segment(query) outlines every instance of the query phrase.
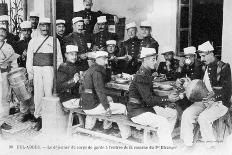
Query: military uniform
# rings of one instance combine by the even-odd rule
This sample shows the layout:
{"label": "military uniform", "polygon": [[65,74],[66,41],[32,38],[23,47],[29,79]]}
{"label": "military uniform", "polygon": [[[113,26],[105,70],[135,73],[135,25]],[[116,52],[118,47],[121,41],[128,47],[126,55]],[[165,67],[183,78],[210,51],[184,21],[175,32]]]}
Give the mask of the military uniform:
{"label": "military uniform", "polygon": [[203,80],[209,92],[214,91],[214,100],[209,102],[196,102],[184,111],[182,115],[181,128],[181,137],[184,141],[185,145],[192,145],[193,141],[193,127],[194,129],[193,123],[197,120],[200,126],[200,129],[203,140],[207,142],[212,142],[210,143],[216,142],[213,131],[212,127],[212,123],[219,118],[226,114],[231,105],[230,103],[231,93],[231,72],[230,65],[225,63],[221,61],[216,60],[207,66]]}
{"label": "military uniform", "polygon": [[106,41],[111,40],[116,40],[117,42],[118,38],[117,34],[108,32],[108,30],[103,30],[105,31],[101,31],[95,34],[94,33],[93,40],[93,46],[95,46],[99,49],[104,48],[105,51],[106,48]]}
{"label": "military uniform", "polygon": [[155,48],[157,53],[158,53],[159,44],[158,43],[152,36],[146,36],[148,37],[144,37],[141,41],[140,45],[140,49],[141,51],[142,47],[153,48]]}
{"label": "military uniform", "polygon": [[57,89],[60,99],[61,102],[65,102],[72,99],[76,99],[80,97],[79,92],[79,82],[76,83],[73,78],[75,74],[80,72],[80,70],[74,63],[68,62],[64,62],[66,63],[61,64],[59,68],[58,67],[57,78]]}
{"label": "military uniform", "polygon": [[106,16],[107,18],[108,23],[113,23],[114,21],[114,16],[109,14],[104,14],[100,11],[96,12],[92,11],[89,9],[84,9],[86,10],[82,10],[78,12],[74,12],[74,17],[82,17],[84,19],[89,19],[90,21],[90,22],[87,26],[86,24],[84,28],[87,34],[93,34],[94,27],[97,21],[97,17],[102,16]]}
{"label": "military uniform", "polygon": [[[169,108],[164,108],[165,106],[169,104],[168,97],[161,97],[154,95],[153,91],[152,74],[151,70],[147,69],[143,66],[141,66],[139,70],[134,77],[134,78],[129,88],[129,102],[127,106],[128,112],[128,116],[133,122],[144,125],[148,125],[154,127],[158,127],[158,133],[160,140],[160,144],[165,144],[172,145],[171,133],[174,128],[174,127],[176,120],[177,115],[176,110]],[[145,120],[150,120],[148,121]]]}
{"label": "military uniform", "polygon": [[65,60],[65,47],[66,49],[65,44],[65,37],[63,36],[61,36],[57,34],[57,39],[59,40],[61,48],[61,52],[63,57],[63,60]]}
{"label": "military uniform", "polygon": [[[109,102],[107,98],[107,89],[105,88],[106,80],[106,71],[104,67],[97,64],[93,64],[86,72],[86,73],[83,80],[83,89],[82,87],[80,106],[84,111],[86,114],[91,115],[103,115],[105,114],[107,109],[110,108],[113,115],[114,114],[126,114],[126,109],[125,105],[118,103]],[[128,138],[127,137],[131,135],[130,131],[130,127],[122,124],[118,124],[122,137]],[[85,117],[89,119],[89,116]]]}
{"label": "military uniform", "polygon": [[140,52],[140,44],[141,40],[137,38],[139,37],[134,37],[129,39],[124,42],[123,43],[121,48],[120,55],[123,56],[127,54],[131,56],[132,58],[132,60],[128,62],[126,62],[125,67],[123,70],[123,72],[130,74],[135,74],[138,70],[141,65],[141,62],[138,61]]}
{"label": "military uniform", "polygon": [[[87,36],[85,36],[82,34],[74,32],[71,33],[67,36],[66,36],[64,40],[65,40],[64,43],[65,41],[65,46],[70,45],[74,45],[78,46],[79,52],[83,54],[88,52],[87,41]],[[77,62],[77,66],[82,66],[82,69],[80,70],[84,71],[88,69],[88,64],[87,60],[83,60],[79,58],[78,58]]]}
{"label": "military uniform", "polygon": [[185,63],[181,71],[181,75],[182,77],[186,77],[186,76],[190,78],[191,80],[196,79],[202,79],[204,75],[204,71],[203,64],[202,62],[196,59],[195,58],[195,62],[191,65],[186,65]]}
{"label": "military uniform", "polygon": [[165,74],[167,78],[167,80],[168,80],[172,81],[177,79],[177,78],[181,77],[180,73],[178,72],[179,64],[179,60],[175,59],[173,59],[169,62],[171,62],[170,69],[170,71],[167,70],[166,62],[160,62],[159,66],[158,67],[157,72],[160,74]]}
{"label": "military uniform", "polygon": [[25,52],[23,51],[27,51],[29,42],[31,39],[32,38],[27,38],[29,39],[23,40],[18,41],[15,45],[15,52],[21,56],[18,58],[18,63],[19,67],[23,67],[26,68],[26,57],[23,53]]}
{"label": "military uniform", "polygon": [[[35,110],[34,114],[36,118],[40,117],[41,116],[42,106],[42,97],[52,96],[53,80],[54,76],[53,59],[53,37],[49,36],[43,36],[41,35],[39,36],[31,39],[28,46],[27,55],[27,59],[26,66],[29,79],[33,79],[34,87],[34,96]],[[60,46],[58,39],[57,40],[57,68],[63,61]],[[48,39],[45,41],[46,37]],[[41,43],[43,45],[40,47]]]}
{"label": "military uniform", "polygon": [[[11,68],[15,68],[18,67],[17,62],[17,58],[10,63],[5,63],[1,64],[0,69],[1,69],[0,86],[1,95],[0,100],[1,98],[0,107],[0,119],[3,117],[9,115],[10,103],[8,103],[10,96],[11,92],[7,77],[7,74],[10,72]],[[0,49],[0,61],[2,62],[9,60],[13,55],[15,53],[12,47],[12,46],[5,42],[1,48]],[[1,119],[0,121],[0,125],[2,124]]]}

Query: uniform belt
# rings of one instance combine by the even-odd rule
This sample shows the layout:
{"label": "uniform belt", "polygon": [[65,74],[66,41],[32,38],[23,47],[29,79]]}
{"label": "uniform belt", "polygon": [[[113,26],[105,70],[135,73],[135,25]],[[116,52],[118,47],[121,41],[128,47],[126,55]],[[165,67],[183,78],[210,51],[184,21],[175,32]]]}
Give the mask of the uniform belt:
{"label": "uniform belt", "polygon": [[85,89],[84,92],[87,93],[93,94],[91,93],[93,93],[92,89]]}
{"label": "uniform belt", "polygon": [[129,100],[130,103],[141,104],[141,101],[135,98],[130,97]]}

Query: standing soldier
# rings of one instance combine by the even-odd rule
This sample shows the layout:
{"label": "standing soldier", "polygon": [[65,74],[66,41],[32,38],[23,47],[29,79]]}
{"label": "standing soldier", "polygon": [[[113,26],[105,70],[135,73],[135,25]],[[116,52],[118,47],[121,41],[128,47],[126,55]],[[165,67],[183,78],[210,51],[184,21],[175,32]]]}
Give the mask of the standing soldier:
{"label": "standing soldier", "polygon": [[23,67],[26,68],[26,62],[27,50],[29,42],[31,39],[31,35],[32,31],[31,26],[31,22],[29,21],[25,21],[20,24],[21,32],[21,37],[19,41],[15,44],[15,52],[21,56],[18,59],[18,61],[19,67]]}
{"label": "standing soldier", "polygon": [[65,26],[65,20],[59,20],[61,19],[57,20],[56,21],[56,31],[57,37],[59,41],[61,46],[61,50],[63,58],[64,60],[65,58],[65,39],[64,41],[65,29],[66,29]]}
{"label": "standing soldier", "polygon": [[142,47],[153,48],[155,48],[157,53],[158,53],[158,49],[159,45],[157,41],[151,36],[151,30],[152,32],[151,24],[147,21],[142,21],[140,26],[143,39],[142,40],[140,45],[140,49],[141,51]]}
{"label": "standing soldier", "polygon": [[106,41],[109,40],[116,40],[116,42],[118,38],[116,34],[114,33],[112,33],[108,32],[107,25],[107,23],[106,16],[101,16],[97,18],[97,23],[99,30],[99,32],[94,35],[93,40],[93,50],[104,50],[105,52],[106,48]]}
{"label": "standing soldier", "polygon": [[32,27],[32,32],[31,36],[32,38],[36,37],[40,35],[40,30],[38,29],[39,17],[39,13],[34,12],[30,12],[29,21],[31,21]]}
{"label": "standing soldier", "polygon": [[169,96],[161,97],[154,95],[153,86],[152,79],[153,81],[152,72],[157,62],[157,56],[156,52],[154,48],[142,48],[140,57],[142,60],[142,64],[139,70],[136,74],[129,88],[129,102],[127,106],[129,118],[134,122],[142,125],[154,127],[158,127],[158,131],[157,131],[159,138],[160,145],[169,146],[173,145],[171,134],[174,128],[176,122],[177,114],[177,110],[170,108],[173,103],[179,99],[178,95],[172,92]]}
{"label": "standing soldier", "polygon": [[69,34],[69,35],[65,37],[65,45],[74,45],[78,46],[79,52],[82,54],[78,57],[77,64],[78,66],[82,66],[82,69],[80,70],[84,71],[88,69],[87,57],[86,54],[88,51],[89,50],[87,44],[87,38],[83,33],[83,28],[84,22],[82,17],[75,17],[72,19],[73,25],[73,32]]}
{"label": "standing soldier", "polygon": [[5,39],[6,39],[6,43],[10,44],[14,49],[15,42],[16,43],[19,39],[20,38],[16,35],[13,35],[13,34],[9,32],[9,22],[10,18],[9,20],[10,17],[7,15],[1,15],[0,18],[0,25],[1,27],[5,27],[5,28],[7,31],[7,35]]}
{"label": "standing soldier", "polygon": [[85,25],[84,29],[86,34],[89,34],[87,35],[93,34],[94,27],[97,21],[97,17],[102,16],[106,16],[108,22],[109,20],[112,23],[117,23],[118,18],[116,17],[118,16],[114,16],[109,14],[104,14],[100,11],[96,12],[91,11],[91,9],[93,5],[93,4],[92,0],[83,0],[83,4],[85,9],[78,12],[76,12],[74,13],[74,17],[82,17],[84,20],[84,27]]}
{"label": "standing soldier", "polygon": [[178,72],[179,70],[179,60],[175,59],[174,56],[174,50],[170,47],[164,47],[162,50],[161,54],[163,55],[165,60],[164,62],[160,62],[160,64],[159,64],[157,72],[160,74],[162,74],[166,75],[167,80],[175,80],[180,77],[180,73]]}
{"label": "standing soldier", "polygon": [[[111,116],[111,114],[126,114],[126,108],[123,104],[117,103],[112,102],[112,98],[107,96],[107,91],[105,87],[105,85],[107,81],[105,80],[106,76],[106,72],[105,68],[108,63],[108,53],[104,51],[98,51],[94,54],[95,60],[95,64],[92,65],[86,72],[83,81],[83,89],[81,95],[81,99],[80,106],[84,111],[87,115],[86,120],[86,128],[90,128],[89,129],[93,128],[94,124],[95,124],[96,120],[93,120],[91,116],[88,115],[102,115]],[[122,138],[128,138],[130,135],[130,128],[131,127],[120,124],[118,124],[119,128],[120,129]],[[108,123],[103,123],[106,124]]]}
{"label": "standing soldier", "polygon": [[17,62],[17,57],[18,57],[15,53],[12,47],[12,46],[5,42],[5,40],[7,36],[7,30],[4,26],[0,25],[0,68],[1,72],[0,83],[0,106],[0,128],[7,130],[11,129],[11,126],[10,126],[2,121],[3,117],[8,116],[9,114],[10,107],[9,98],[11,94],[10,88],[7,77],[8,72],[12,69],[10,68],[14,68],[18,67]]}
{"label": "standing soldier", "polygon": [[[54,75],[53,60],[53,37],[49,36],[50,28],[50,19],[48,18],[40,18],[39,24],[39,28],[41,33],[38,37],[32,38],[33,39],[29,42],[27,54],[27,59],[26,66],[29,80],[33,79],[34,87],[34,96],[35,110],[34,115],[37,119],[36,130],[40,130],[42,126],[42,120],[41,116],[42,108],[42,102],[41,104],[42,97],[52,96],[53,80]],[[63,60],[62,57],[59,40],[57,38],[57,66],[59,67]]]}
{"label": "standing soldier", "polygon": [[141,40],[136,36],[137,32],[137,29],[136,24],[137,23],[133,22],[126,25],[127,34],[129,38],[128,40],[124,41],[121,48],[120,55],[126,56],[127,57],[126,62],[125,68],[124,68],[123,72],[130,74],[135,74],[138,70],[141,64],[141,62],[139,62],[140,46],[140,44]]}

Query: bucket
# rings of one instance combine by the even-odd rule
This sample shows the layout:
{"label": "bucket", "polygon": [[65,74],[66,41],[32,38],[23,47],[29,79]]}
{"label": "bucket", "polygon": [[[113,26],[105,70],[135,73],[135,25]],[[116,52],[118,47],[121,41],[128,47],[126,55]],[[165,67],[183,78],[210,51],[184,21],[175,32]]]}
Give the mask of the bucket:
{"label": "bucket", "polygon": [[20,101],[25,101],[31,98],[31,94],[28,90],[27,85],[28,87],[28,81],[26,77],[26,69],[21,67],[22,68],[19,68],[15,69],[8,73],[7,77],[9,81],[10,86],[13,90],[16,95],[17,99]]}

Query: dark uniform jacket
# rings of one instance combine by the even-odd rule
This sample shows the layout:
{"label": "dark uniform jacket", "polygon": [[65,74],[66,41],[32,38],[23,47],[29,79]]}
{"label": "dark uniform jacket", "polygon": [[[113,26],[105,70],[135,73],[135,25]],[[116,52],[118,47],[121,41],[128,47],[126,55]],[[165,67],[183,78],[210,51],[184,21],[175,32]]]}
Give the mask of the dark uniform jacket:
{"label": "dark uniform jacket", "polygon": [[160,62],[160,64],[159,64],[157,72],[160,74],[165,74],[167,78],[167,80],[175,80],[180,77],[181,77],[180,73],[178,72],[179,64],[179,60],[175,59],[173,59],[169,62],[171,62],[170,69],[170,71],[167,70],[166,62]]}
{"label": "dark uniform jacket", "polygon": [[23,55],[23,53],[26,49],[26,52],[28,47],[29,41],[32,39],[30,38],[29,38],[25,40],[21,40],[15,43],[15,53],[19,54],[20,56],[17,60],[19,67],[24,67],[25,69],[26,65],[26,56]]}
{"label": "dark uniform jacket", "polygon": [[8,32],[7,35],[6,39],[6,43],[10,44],[13,48],[15,51],[15,44],[18,40],[19,42],[19,37],[17,35],[13,35],[13,34]]}
{"label": "dark uniform jacket", "polygon": [[[141,66],[139,70],[134,77],[134,78],[129,88],[129,102],[127,106],[129,118],[134,117],[146,112],[150,112],[155,113],[154,109],[152,108],[155,106],[164,106],[168,104],[169,103],[167,97],[162,97],[156,96],[153,92],[153,83],[152,81],[153,79],[151,70],[149,70]],[[133,100],[138,100],[134,102],[133,101]]]}
{"label": "dark uniform jacket", "polygon": [[[74,32],[71,33],[64,38],[65,46],[70,45],[74,45],[78,46],[78,50],[83,54],[88,52],[87,41],[87,37],[82,34]],[[83,71],[87,70],[88,66],[88,64],[87,60],[83,60],[79,58],[78,59],[76,63],[77,66],[81,66],[82,67],[82,71]]]}
{"label": "dark uniform jacket", "polygon": [[128,54],[128,55],[132,56],[132,60],[128,62],[125,62],[125,66],[123,72],[130,74],[135,74],[138,70],[141,65],[141,62],[138,61],[140,53],[140,44],[141,40],[139,39],[137,38],[139,37],[133,37],[135,38],[131,38],[123,42],[120,50],[120,55],[123,56]]}
{"label": "dark uniform jacket", "polygon": [[158,53],[158,49],[159,45],[157,41],[151,36],[146,36],[148,37],[144,37],[141,41],[140,45],[140,49],[141,51],[142,47],[151,48],[155,48],[157,53]]}
{"label": "dark uniform jacket", "polygon": [[79,92],[79,82],[75,83],[75,82],[73,79],[73,78],[75,74],[80,72],[79,68],[74,64],[70,62],[67,62],[63,63],[59,66],[57,74],[57,87],[58,95],[60,98],[61,102],[63,102],[67,101],[71,99],[78,98],[80,97]]}
{"label": "dark uniform jacket", "polygon": [[[107,99],[107,95],[106,95],[108,90],[105,88],[105,84],[108,82],[106,78],[106,70],[104,67],[97,64],[92,64],[86,72],[84,76],[83,82],[81,90],[81,98],[80,107],[85,110],[89,110],[94,108],[98,106],[101,103],[105,110],[109,108],[109,104]],[[89,90],[93,92],[91,93],[87,92],[84,90]]]}
{"label": "dark uniform jacket", "polygon": [[114,16],[109,14],[104,14],[100,11],[96,12],[94,12],[89,9],[84,9],[86,10],[77,11],[79,12],[74,12],[74,17],[82,17],[84,19],[89,19],[90,21],[91,22],[87,25],[85,25],[84,29],[85,29],[87,34],[92,34],[94,29],[94,27],[97,21],[97,17],[102,16],[106,16],[108,23],[110,23],[114,22]]}
{"label": "dark uniform jacket", "polygon": [[[216,101],[222,101],[224,105],[230,108],[231,89],[231,72],[230,65],[221,61],[215,60],[214,62],[208,65],[208,73],[211,85],[215,94],[214,99],[215,97]],[[217,88],[218,87],[220,88]]]}
{"label": "dark uniform jacket", "polygon": [[98,49],[102,48],[102,46],[105,50],[106,48],[106,41],[109,40],[116,40],[117,42],[118,38],[117,34],[108,32],[108,30],[103,30],[105,31],[101,31],[93,35],[93,45],[98,47]]}
{"label": "dark uniform jacket", "polygon": [[65,57],[66,48],[65,41],[65,37],[63,36],[61,36],[57,34],[57,39],[59,40],[61,48],[61,51],[63,59],[63,60],[67,59]]}
{"label": "dark uniform jacket", "polygon": [[195,62],[191,65],[186,65],[185,63],[181,71],[181,77],[186,77],[186,74],[191,80],[196,79],[202,79],[204,75],[203,63],[200,61],[196,59],[195,58]]}

